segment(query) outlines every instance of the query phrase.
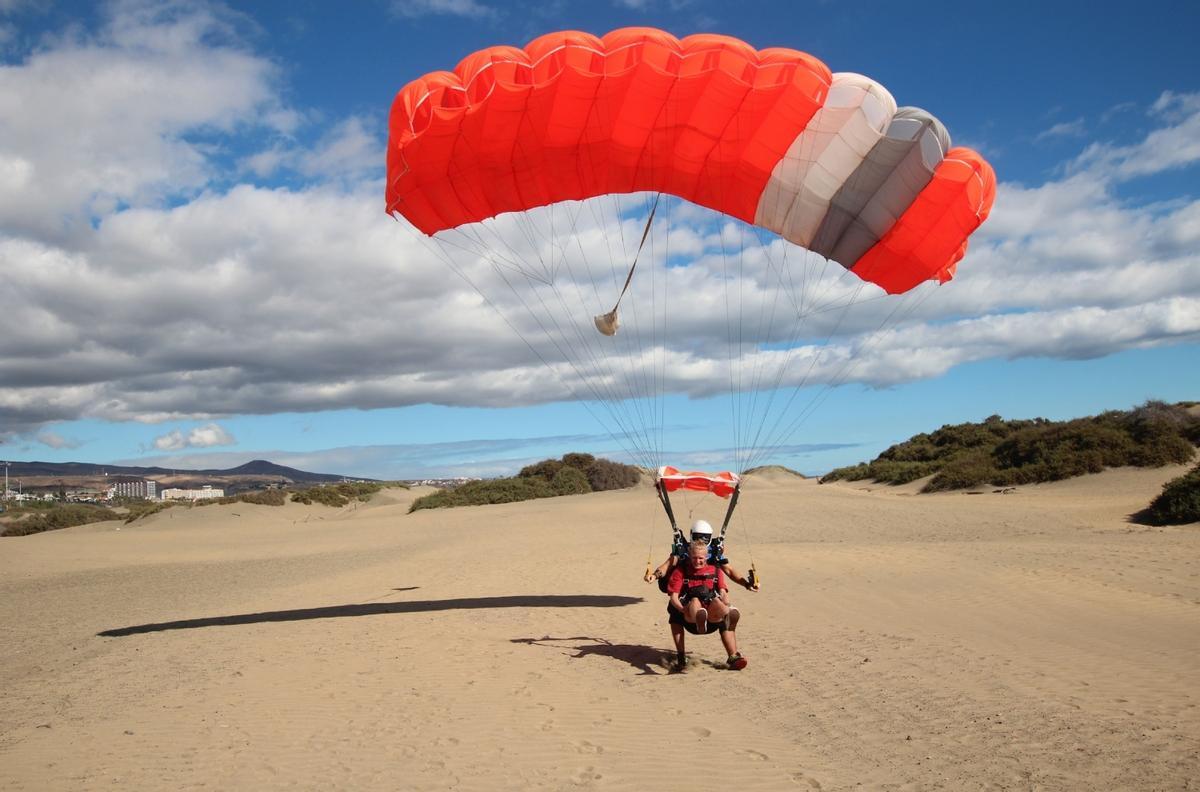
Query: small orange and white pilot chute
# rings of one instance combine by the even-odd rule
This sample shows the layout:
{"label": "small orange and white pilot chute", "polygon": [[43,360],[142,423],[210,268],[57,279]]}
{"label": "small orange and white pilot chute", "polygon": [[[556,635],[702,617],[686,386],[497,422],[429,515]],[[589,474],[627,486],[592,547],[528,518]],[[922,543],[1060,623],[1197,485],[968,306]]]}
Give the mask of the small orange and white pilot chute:
{"label": "small orange and white pilot chute", "polygon": [[663,466],[658,469],[656,482],[669,493],[682,489],[711,493],[723,498],[728,498],[735,493],[740,484],[740,476],[727,471],[715,473],[708,473],[695,471],[683,472],[671,466]]}

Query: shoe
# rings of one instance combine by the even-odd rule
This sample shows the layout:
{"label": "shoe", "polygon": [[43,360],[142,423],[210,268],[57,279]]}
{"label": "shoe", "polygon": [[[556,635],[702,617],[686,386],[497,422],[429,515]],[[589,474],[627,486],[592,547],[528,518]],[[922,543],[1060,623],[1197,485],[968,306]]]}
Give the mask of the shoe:
{"label": "shoe", "polygon": [[739,652],[737,654],[730,656],[728,660],[728,667],[732,670],[741,670],[748,666],[748,661]]}

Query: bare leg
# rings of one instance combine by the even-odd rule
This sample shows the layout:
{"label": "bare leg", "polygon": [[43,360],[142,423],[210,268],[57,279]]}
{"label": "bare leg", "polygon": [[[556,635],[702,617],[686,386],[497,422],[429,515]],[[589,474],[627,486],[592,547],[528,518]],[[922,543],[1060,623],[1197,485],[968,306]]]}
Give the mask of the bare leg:
{"label": "bare leg", "polygon": [[683,667],[686,663],[686,654],[685,649],[686,633],[683,626],[672,622],[670,626],[672,637],[676,652],[677,667]]}
{"label": "bare leg", "polygon": [[732,657],[738,654],[738,650],[736,636],[735,632],[731,630],[726,630],[721,633],[721,640],[728,655]]}
{"label": "bare leg", "polygon": [[720,599],[714,599],[708,603],[705,607],[709,621],[716,622],[720,622],[725,618],[729,611],[728,606]]}
{"label": "bare leg", "polygon": [[698,599],[692,599],[687,602],[685,608],[685,619],[690,623],[696,625],[697,631],[701,634],[707,633],[708,613]]}

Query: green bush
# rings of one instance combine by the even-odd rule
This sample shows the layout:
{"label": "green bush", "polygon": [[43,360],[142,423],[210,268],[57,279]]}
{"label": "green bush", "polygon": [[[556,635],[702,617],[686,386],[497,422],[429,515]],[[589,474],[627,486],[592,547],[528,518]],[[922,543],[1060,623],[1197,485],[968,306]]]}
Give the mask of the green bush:
{"label": "green bush", "polygon": [[21,536],[103,521],[121,519],[122,516],[105,507],[86,504],[69,503],[65,504],[59,503],[48,509],[43,509],[23,519],[8,524],[3,532],[3,536]]}
{"label": "green bush", "polygon": [[383,484],[378,482],[342,482],[337,484],[317,486],[292,492],[292,501],[307,504],[317,503],[332,507],[341,507],[347,505],[351,500],[368,501],[372,495],[378,492],[383,488]]}
{"label": "green bush", "polygon": [[247,503],[259,505],[276,506],[284,506],[287,500],[287,493],[281,489],[265,489],[244,493],[238,496],[238,500]]}
{"label": "green bush", "polygon": [[593,491],[587,477],[583,471],[575,467],[564,465],[550,482],[550,488],[556,496],[583,494]]}
{"label": "green bush", "polygon": [[410,512],[430,508],[443,508],[461,506],[495,504],[521,501],[541,498],[552,497],[556,494],[549,483],[540,477],[516,477],[472,482],[416,499],[410,508]]}
{"label": "green bush", "polygon": [[548,482],[554,478],[554,477],[564,465],[560,460],[547,459],[540,462],[525,467],[520,470],[517,476],[519,478],[540,478]]}
{"label": "green bush", "polygon": [[640,482],[640,474],[637,468],[583,453],[567,453],[559,460],[548,459],[522,468],[516,477],[473,482],[418,498],[410,508],[410,512],[424,509],[502,503],[631,487]]}
{"label": "green bush", "polygon": [[596,457],[590,454],[575,452],[564,454],[560,461],[565,465],[576,468],[581,470],[585,470],[596,461]]}
{"label": "green bush", "polygon": [[855,481],[866,479],[870,477],[870,466],[866,463],[860,463],[851,466],[836,468],[818,479],[821,484],[840,480]]}
{"label": "green bush", "polygon": [[637,485],[641,479],[641,475],[636,467],[600,458],[592,460],[584,470],[590,488],[595,492],[629,488]]}
{"label": "green bush", "polygon": [[931,492],[976,487],[993,481],[998,474],[989,454],[984,451],[977,451],[960,455],[945,465],[923,488],[922,492]]}
{"label": "green bush", "polygon": [[901,484],[934,474],[925,491],[974,487],[989,483],[1002,486],[1059,480],[1118,466],[1156,467],[1191,460],[1200,436],[1200,416],[1193,415],[1187,406],[1151,401],[1130,411],[1111,411],[1095,416],[1057,423],[1043,419],[1008,421],[994,415],[979,423],[947,425],[931,433],[923,433],[887,449],[873,461],[836,469],[821,477],[821,482],[869,479],[891,484]]}
{"label": "green bush", "polygon": [[1163,490],[1151,503],[1147,510],[1142,515],[1146,522],[1156,525],[1168,525],[1200,522],[1200,464],[1184,475],[1168,482],[1164,485]]}

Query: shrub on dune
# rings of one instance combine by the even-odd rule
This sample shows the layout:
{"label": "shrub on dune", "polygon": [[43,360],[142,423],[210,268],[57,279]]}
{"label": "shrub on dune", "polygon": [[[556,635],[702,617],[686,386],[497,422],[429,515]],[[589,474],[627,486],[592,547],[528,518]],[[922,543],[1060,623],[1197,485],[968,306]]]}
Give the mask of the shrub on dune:
{"label": "shrub on dune", "polygon": [[384,485],[379,482],[342,482],[337,484],[317,486],[295,491],[291,495],[292,501],[310,505],[315,503],[333,507],[341,507],[346,505],[352,500],[367,501],[374,494],[380,491]]}
{"label": "shrub on dune", "polygon": [[123,516],[105,507],[86,504],[72,503],[63,504],[57,503],[21,519],[8,523],[3,530],[3,536],[22,536],[102,521],[121,519]]}
{"label": "shrub on dune", "polygon": [[923,433],[887,449],[873,461],[833,470],[821,478],[821,482],[870,479],[889,484],[902,484],[933,474],[923,491],[937,491],[986,485],[1007,486],[1060,480],[1119,466],[1156,467],[1189,461],[1200,438],[1200,416],[1187,406],[1151,401],[1130,411],[1111,411],[1095,416],[1059,422],[1042,419],[1007,421],[993,415],[981,423],[947,425],[931,433]]}
{"label": "shrub on dune", "polygon": [[564,465],[555,475],[550,482],[550,487],[556,496],[580,494],[584,494],[593,491],[584,472],[575,467]]}
{"label": "shrub on dune", "polygon": [[418,498],[410,508],[410,512],[425,509],[503,503],[632,487],[640,481],[640,474],[637,468],[584,453],[567,453],[560,460],[548,459],[522,468],[516,477],[472,482]]}
{"label": "shrub on dune", "polygon": [[1149,507],[1142,516],[1148,523],[1156,525],[1170,525],[1200,522],[1200,463],[1183,476],[1174,479],[1164,485],[1163,490],[1151,503]]}

